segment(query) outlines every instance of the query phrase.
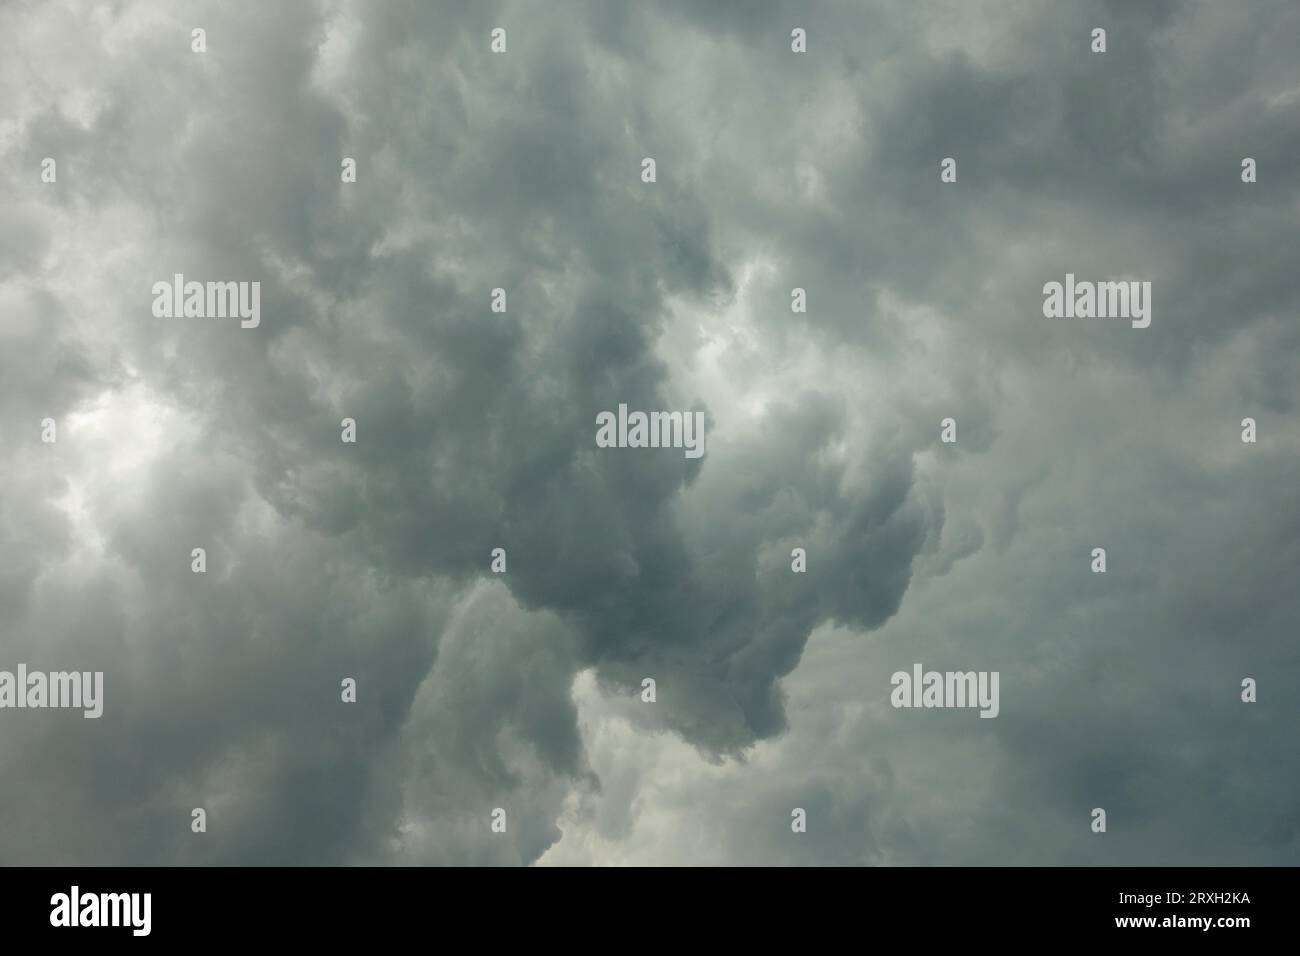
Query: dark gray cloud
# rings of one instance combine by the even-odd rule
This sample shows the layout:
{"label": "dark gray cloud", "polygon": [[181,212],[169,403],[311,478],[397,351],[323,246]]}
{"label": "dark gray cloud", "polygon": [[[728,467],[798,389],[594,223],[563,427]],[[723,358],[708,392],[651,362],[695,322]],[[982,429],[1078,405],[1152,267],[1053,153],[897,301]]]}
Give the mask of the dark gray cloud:
{"label": "dark gray cloud", "polygon": [[[0,7],[0,196],[0,374],[4,631],[0,664],[105,670],[106,717],[5,711],[0,760],[17,771],[0,800],[4,862],[336,863],[714,862],[718,863],[1295,862],[1297,773],[1285,719],[1295,695],[1296,445],[1295,155],[1300,82],[1291,65],[1300,18],[1281,0],[1245,13],[1170,4],[863,4],[334,3]],[[1043,320],[1040,286],[1067,273],[1150,277],[1156,290],[1152,328]],[[889,674],[914,662],[1003,672],[1000,719],[888,708]],[[173,275],[262,281],[262,326],[152,317],[150,285]],[[595,417],[619,405],[705,411],[708,455],[595,448]],[[1113,814],[1104,843],[1086,830],[1096,805]],[[1090,548],[1109,549],[1108,575],[1088,573]],[[1237,701],[1245,675],[1261,680],[1259,704]],[[1237,440],[1245,415],[1260,419],[1259,445]],[[1088,53],[1088,30],[1109,29],[1106,55]],[[937,443],[943,417],[958,419],[958,445]],[[788,52],[792,27],[809,30],[809,54]],[[958,158],[958,184],[938,183],[942,157]],[[193,806],[209,809],[209,833],[188,832]],[[1258,184],[1238,180],[1244,155],[1260,161]],[[359,182],[339,183],[341,157],[357,158]],[[58,184],[39,182],[42,157],[58,158]],[[487,51],[494,26],[508,29],[508,54]],[[790,833],[792,807],[808,809],[809,833]],[[189,572],[194,546],[208,548],[209,573]],[[808,289],[808,314],[790,313],[792,287]],[[338,701],[342,677],[358,679],[357,704]],[[791,548],[807,548],[808,574],[790,573]],[[639,181],[641,157],[657,158],[659,182]],[[339,442],[341,418],[357,420],[358,444]],[[208,53],[189,52],[192,27],[207,29]],[[38,438],[45,416],[60,422],[57,445]],[[636,698],[645,676],[659,684],[655,706]],[[494,547],[508,551],[506,575],[487,570]],[[510,819],[505,837],[487,828],[494,807]],[[488,310],[494,287],[507,289],[508,312]]]}

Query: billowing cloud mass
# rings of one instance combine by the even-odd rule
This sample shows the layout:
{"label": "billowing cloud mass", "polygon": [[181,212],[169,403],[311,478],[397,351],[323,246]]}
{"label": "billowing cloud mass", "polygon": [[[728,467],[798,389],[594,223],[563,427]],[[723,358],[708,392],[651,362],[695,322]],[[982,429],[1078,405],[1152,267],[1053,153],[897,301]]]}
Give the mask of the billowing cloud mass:
{"label": "billowing cloud mass", "polygon": [[[1293,3],[717,2],[330,0],[261,3],[91,1],[0,4],[0,669],[104,671],[104,713],[0,709],[0,862],[15,864],[708,864],[1300,863],[1300,763],[1295,742],[1300,612],[1300,285],[1295,264],[1300,208],[1300,10]],[[1067,276],[1150,280],[1152,324],[1044,318],[1042,287]],[[890,707],[891,674],[925,668],[1000,672],[1000,714]],[[619,408],[703,412],[707,451],[596,447],[596,415]],[[197,281],[260,281],[260,322],[155,316],[152,286],[180,274]]]}

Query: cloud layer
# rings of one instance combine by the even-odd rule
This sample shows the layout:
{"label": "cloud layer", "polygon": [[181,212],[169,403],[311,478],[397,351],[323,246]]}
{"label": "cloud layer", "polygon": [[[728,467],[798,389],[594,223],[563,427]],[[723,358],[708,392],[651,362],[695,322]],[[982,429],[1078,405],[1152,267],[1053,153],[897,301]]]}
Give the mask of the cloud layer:
{"label": "cloud layer", "polygon": [[[1249,5],[924,3],[291,2],[262,5],[124,2],[0,6],[0,418],[1,666],[105,671],[106,715],[3,711],[0,862],[311,864],[715,863],[719,864],[1294,863],[1300,858],[1294,730],[1300,541],[1295,155],[1300,148],[1299,12],[1283,0]],[[891,709],[888,676],[913,664],[1002,672],[1001,716]],[[1153,325],[1043,319],[1041,286],[1066,274],[1152,280]],[[618,406],[705,411],[708,454],[595,448],[595,415]],[[152,316],[150,287],[173,276],[261,281],[262,325]],[[939,183],[940,159],[958,159],[958,183]],[[1244,676],[1259,680],[1259,703],[1239,701]],[[1093,26],[1108,29],[1107,53],[1088,51]],[[1240,182],[1241,157],[1258,160],[1259,182]],[[1095,806],[1108,809],[1108,834],[1088,831]],[[1259,443],[1239,441],[1245,416],[1259,420]],[[208,573],[190,572],[191,548],[207,548]],[[791,833],[791,808],[808,810],[808,833]],[[356,158],[358,182],[340,183],[341,158]],[[808,30],[808,53],[790,52],[792,28]],[[943,418],[957,420],[957,444],[938,442]],[[190,808],[202,806],[209,832],[190,833]],[[790,312],[792,288],[807,289],[808,313]],[[792,548],[807,549],[808,573],[790,572]],[[338,440],[343,417],[357,421],[357,444]],[[1088,571],[1097,546],[1110,557],[1105,576]],[[342,678],[357,679],[357,703],[340,702]],[[57,159],[57,183],[40,181],[42,158]],[[58,422],[58,443],[40,442],[43,418]],[[489,830],[494,807],[507,809],[507,833]],[[656,158],[658,182],[640,181],[644,156]],[[658,701],[640,702],[642,678],[656,679]],[[490,53],[489,31],[500,26],[508,52]]]}

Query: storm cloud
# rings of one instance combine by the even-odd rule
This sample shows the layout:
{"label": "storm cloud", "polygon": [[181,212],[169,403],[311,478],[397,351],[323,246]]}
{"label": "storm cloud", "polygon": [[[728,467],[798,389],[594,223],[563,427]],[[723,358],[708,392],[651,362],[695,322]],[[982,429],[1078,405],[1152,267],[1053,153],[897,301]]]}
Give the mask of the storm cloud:
{"label": "storm cloud", "polygon": [[[1295,716],[1300,535],[1297,229],[1300,12],[1284,0],[1245,4],[443,2],[123,2],[0,5],[0,546],[0,666],[104,671],[105,715],[1,711],[0,861],[8,863],[569,864],[1295,863],[1300,857]],[[1070,274],[1151,280],[1152,326],[1043,318],[1041,288]],[[913,666],[1001,671],[1001,715],[891,709],[888,676]],[[704,412],[708,453],[595,446],[596,417],[619,406]],[[261,282],[261,323],[154,316],[150,287],[173,277]],[[1109,832],[1089,832],[1091,808],[1107,808]],[[1259,680],[1259,702],[1240,701],[1242,678]],[[1092,548],[1107,548],[1107,573],[1089,571]],[[792,808],[808,810],[808,833],[791,833]],[[1258,420],[1258,443],[1240,441],[1242,418]],[[1089,51],[1094,26],[1107,28],[1107,53]],[[1258,183],[1240,181],[1244,156],[1258,160]],[[208,832],[190,832],[193,807],[207,809]],[[939,181],[944,157],[958,160],[958,182]],[[808,53],[791,52],[793,28],[807,30]],[[807,313],[791,312],[791,289],[806,289]]]}

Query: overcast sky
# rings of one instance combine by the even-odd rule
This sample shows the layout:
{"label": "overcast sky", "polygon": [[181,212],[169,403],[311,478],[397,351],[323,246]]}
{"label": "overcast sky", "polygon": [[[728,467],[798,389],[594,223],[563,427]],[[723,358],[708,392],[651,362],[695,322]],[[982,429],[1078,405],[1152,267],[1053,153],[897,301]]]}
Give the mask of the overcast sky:
{"label": "overcast sky", "polygon": [[[93,2],[0,1],[0,669],[104,671],[104,713],[0,709],[0,864],[1294,864],[1300,862],[1300,479],[1300,7],[1291,0],[1234,3],[848,0]],[[596,414],[618,407],[704,411],[707,453],[595,447]],[[1044,318],[1042,286],[1066,277],[1151,281],[1152,322]],[[1000,714],[890,707],[891,673],[925,669],[1000,672]],[[261,283],[261,322],[154,316],[151,287],[174,276]],[[191,572],[192,548],[206,548],[207,573]],[[940,182],[943,158],[957,159],[957,182]],[[791,312],[792,288],[807,290],[807,313]],[[1258,182],[1242,183],[1242,158],[1256,159]]]}

